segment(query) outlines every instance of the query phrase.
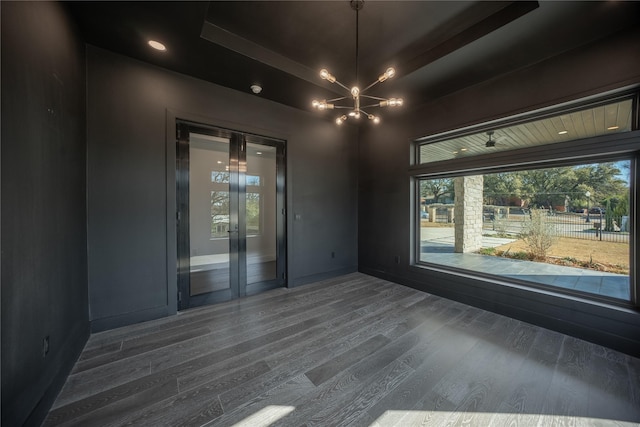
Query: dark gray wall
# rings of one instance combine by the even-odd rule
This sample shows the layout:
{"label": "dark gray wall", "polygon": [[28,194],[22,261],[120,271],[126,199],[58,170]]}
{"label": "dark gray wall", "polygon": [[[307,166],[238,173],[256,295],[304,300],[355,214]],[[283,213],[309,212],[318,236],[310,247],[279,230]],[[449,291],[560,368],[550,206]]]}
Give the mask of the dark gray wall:
{"label": "dark gray wall", "polygon": [[249,93],[251,82],[247,82],[247,94],[238,92],[158,68],[90,46],[87,51],[88,77],[88,240],[90,308],[93,331],[172,314],[176,309],[175,222],[175,146],[174,135],[175,117],[279,138],[287,140],[288,284],[292,286],[357,269],[357,130],[352,127],[339,127],[315,115],[261,99]]}
{"label": "dark gray wall", "polygon": [[[411,242],[411,200],[409,167],[412,139],[480,123],[640,83],[640,31],[635,29],[543,62],[531,67],[484,83],[446,97],[385,122],[380,128],[362,127],[359,138],[359,267],[361,271],[568,333],[636,354],[640,353],[640,316],[635,311],[598,308],[591,304],[583,304],[556,297],[547,297],[527,291],[410,266]],[[400,263],[396,265],[395,256],[400,256]]]}
{"label": "dark gray wall", "polygon": [[[85,78],[84,47],[74,34],[70,22],[58,2],[1,2],[1,11],[2,171],[1,175],[2,293],[1,299],[2,321],[2,426],[39,425],[83,347],[89,332],[87,283],[86,220]],[[43,356],[43,339],[49,336],[49,352]]]}

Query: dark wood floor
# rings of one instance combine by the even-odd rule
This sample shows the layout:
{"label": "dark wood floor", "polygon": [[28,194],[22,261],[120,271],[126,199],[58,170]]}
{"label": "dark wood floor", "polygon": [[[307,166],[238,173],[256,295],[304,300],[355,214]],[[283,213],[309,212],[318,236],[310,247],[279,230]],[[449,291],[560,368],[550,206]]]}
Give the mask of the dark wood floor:
{"label": "dark wood floor", "polygon": [[635,425],[640,419],[640,360],[597,345],[361,274],[354,274],[290,290],[278,289],[232,302],[191,310],[173,317],[92,335],[44,425],[127,425],[170,426],[180,425],[313,426],[341,425],[362,426],[464,425],[468,426],[595,425]]}

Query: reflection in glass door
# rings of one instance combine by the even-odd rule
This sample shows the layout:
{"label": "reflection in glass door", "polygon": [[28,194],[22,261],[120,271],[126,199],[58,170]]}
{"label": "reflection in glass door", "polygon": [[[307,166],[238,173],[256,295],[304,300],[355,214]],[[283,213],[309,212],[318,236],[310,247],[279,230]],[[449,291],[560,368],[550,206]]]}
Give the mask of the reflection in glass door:
{"label": "reflection in glass door", "polygon": [[246,220],[245,219],[247,251],[246,255],[247,284],[250,284],[277,279],[277,266],[276,259],[277,249],[276,232],[277,228],[276,219],[277,208],[276,179],[276,164],[277,156],[276,147],[262,145],[246,142],[245,202]]}
{"label": "reflection in glass door", "polygon": [[178,228],[178,297],[180,309],[231,299],[285,285],[284,141],[184,123],[178,123],[177,174]]}
{"label": "reflection in glass door", "polygon": [[189,133],[189,218],[190,264],[190,295],[197,295],[230,288],[230,259],[229,255],[230,239],[230,196],[229,139],[194,133]]}

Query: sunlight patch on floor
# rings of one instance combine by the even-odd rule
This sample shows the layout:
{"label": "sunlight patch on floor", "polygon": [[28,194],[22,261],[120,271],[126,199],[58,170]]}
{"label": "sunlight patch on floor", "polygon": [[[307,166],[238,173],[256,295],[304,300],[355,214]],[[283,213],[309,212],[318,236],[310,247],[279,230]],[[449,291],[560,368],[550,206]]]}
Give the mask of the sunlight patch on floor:
{"label": "sunlight patch on floor", "polygon": [[266,427],[284,417],[294,411],[295,407],[291,406],[269,405],[238,423],[234,424],[233,427]]}
{"label": "sunlight patch on floor", "polygon": [[374,422],[369,426],[373,427],[398,426],[408,427],[415,426],[435,426],[464,425],[472,426],[476,425],[497,426],[542,426],[563,425],[586,426],[595,426],[638,427],[637,423],[614,420],[575,416],[565,416],[550,414],[500,413],[478,412],[438,411],[392,410],[387,410]]}

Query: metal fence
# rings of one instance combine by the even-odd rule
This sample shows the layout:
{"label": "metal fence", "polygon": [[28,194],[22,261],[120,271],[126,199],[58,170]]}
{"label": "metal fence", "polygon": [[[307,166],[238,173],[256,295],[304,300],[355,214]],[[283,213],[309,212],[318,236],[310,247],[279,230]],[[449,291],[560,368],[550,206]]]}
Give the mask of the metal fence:
{"label": "metal fence", "polygon": [[[551,224],[557,236],[581,239],[625,243],[629,243],[629,219],[625,216],[608,216],[603,213],[581,213],[555,212],[551,210],[543,210],[547,224]],[[530,219],[530,211],[524,208],[485,206],[483,213],[484,223],[482,228],[505,234],[520,234],[524,229],[525,225]]]}

